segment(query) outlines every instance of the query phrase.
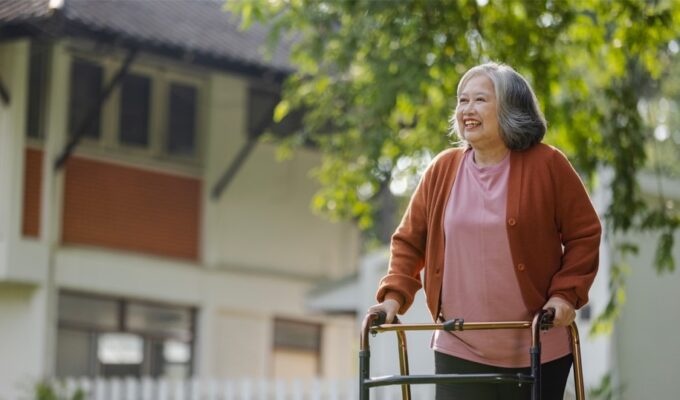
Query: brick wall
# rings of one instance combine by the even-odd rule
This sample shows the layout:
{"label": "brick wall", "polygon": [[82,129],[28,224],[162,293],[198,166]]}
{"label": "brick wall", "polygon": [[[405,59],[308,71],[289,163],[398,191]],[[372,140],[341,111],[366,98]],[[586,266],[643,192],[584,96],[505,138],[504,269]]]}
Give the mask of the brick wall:
{"label": "brick wall", "polygon": [[66,165],[65,178],[62,241],[67,244],[84,244],[193,260],[197,260],[199,256],[199,233],[201,181],[197,179],[150,171],[72,156]]}
{"label": "brick wall", "polygon": [[42,150],[27,148],[25,154],[23,198],[22,235],[30,237],[38,237],[40,234],[40,223],[41,217],[40,206],[41,202],[43,153]]}

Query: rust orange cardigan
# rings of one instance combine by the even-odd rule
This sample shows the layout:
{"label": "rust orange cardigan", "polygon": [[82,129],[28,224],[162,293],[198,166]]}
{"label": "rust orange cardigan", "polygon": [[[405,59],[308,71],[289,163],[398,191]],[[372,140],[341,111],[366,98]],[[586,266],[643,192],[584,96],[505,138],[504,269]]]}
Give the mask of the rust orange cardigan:
{"label": "rust orange cardigan", "polygon": [[[524,301],[530,311],[539,311],[550,297],[556,295],[568,301],[578,309],[587,303],[589,290],[598,268],[601,225],[583,184],[566,157],[556,148],[538,143],[525,151],[511,151],[506,218],[506,227],[513,263]],[[424,286],[428,307],[434,321],[439,314],[445,248],[443,217],[453,183],[465,149],[453,148],[439,154],[424,173],[399,226],[392,237],[388,274],[381,280],[377,294],[378,302],[391,297],[401,304],[399,313],[403,314],[411,306],[416,292]],[[424,285],[419,274],[424,267]]]}

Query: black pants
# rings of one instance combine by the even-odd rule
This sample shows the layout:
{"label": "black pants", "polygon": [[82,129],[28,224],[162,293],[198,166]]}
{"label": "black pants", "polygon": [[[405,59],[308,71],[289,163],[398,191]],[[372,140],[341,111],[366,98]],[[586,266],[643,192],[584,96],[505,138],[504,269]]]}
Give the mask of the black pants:
{"label": "black pants", "polygon": [[[474,384],[463,383],[459,384],[436,384],[436,400],[527,400],[531,398],[531,385],[503,384]],[[556,360],[542,364],[541,373],[541,400],[562,400],[573,359],[571,354]],[[523,373],[530,374],[530,368],[501,368],[472,362],[435,351],[435,373],[441,374],[488,373]]]}

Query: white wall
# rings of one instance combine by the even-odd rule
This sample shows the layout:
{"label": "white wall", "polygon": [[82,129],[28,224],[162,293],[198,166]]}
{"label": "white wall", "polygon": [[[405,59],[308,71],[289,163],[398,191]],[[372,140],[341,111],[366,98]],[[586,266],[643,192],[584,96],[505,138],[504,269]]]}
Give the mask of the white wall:
{"label": "white wall", "polygon": [[27,268],[22,268],[13,261],[17,256],[17,246],[19,242],[22,228],[21,224],[24,162],[24,140],[28,57],[29,44],[27,40],[14,40],[0,44],[0,76],[10,97],[9,104],[0,103],[0,280],[11,278],[27,280],[35,279]]}
{"label": "white wall", "polygon": [[268,143],[259,143],[243,164],[235,177],[216,202],[210,196],[210,192],[244,145],[246,139],[247,81],[219,74],[212,74],[209,85],[210,109],[208,113],[208,141],[206,150],[204,192],[204,260],[208,266],[233,269],[261,270],[265,272],[281,272],[309,278],[337,278],[355,271],[359,246],[358,229],[348,222],[332,223],[310,212],[311,199],[318,187],[309,171],[320,163],[320,155],[314,151],[303,149],[296,151],[292,159],[277,162],[276,145]]}
{"label": "white wall", "polygon": [[32,386],[36,381],[44,376],[43,364],[44,360],[44,337],[46,319],[44,303],[46,294],[44,289],[37,288],[31,285],[23,285],[0,283],[0,353],[2,360],[0,364],[0,400],[12,400],[31,393]]}
{"label": "white wall", "polygon": [[252,378],[263,378],[269,375],[268,367],[271,363],[271,353],[273,340],[271,333],[273,329],[272,324],[267,314],[226,310],[216,315],[218,322],[217,338],[210,347],[212,352],[216,353],[216,368],[213,375],[217,377]]}
{"label": "white wall", "polygon": [[253,152],[221,199],[219,209],[215,216],[220,227],[219,231],[213,232],[220,243],[218,260],[221,264],[251,267],[262,267],[313,278],[325,277],[337,278],[355,271],[358,242],[358,231],[349,223],[345,222],[333,224],[310,212],[311,199],[317,187],[308,172],[319,163],[319,156],[309,151],[299,151],[293,159],[280,162],[275,161],[275,146],[261,143]]}
{"label": "white wall", "polygon": [[616,343],[618,379],[623,391],[622,399],[632,400],[643,399],[670,399],[678,397],[677,378],[680,367],[680,345],[677,340],[680,330],[680,310],[678,296],[680,285],[680,273],[677,269],[680,265],[680,234],[676,234],[673,252],[676,263],[676,272],[659,275],[655,272],[653,264],[656,236],[639,234],[626,237],[640,246],[640,254],[628,261],[632,267],[627,280],[626,302],[616,327],[614,336]]}
{"label": "white wall", "polygon": [[[305,308],[306,295],[315,283],[303,280],[249,273],[205,269],[193,264],[155,257],[97,249],[66,247],[56,253],[56,284],[61,288],[110,295],[124,296],[191,305],[199,308],[198,372],[200,376],[225,378],[238,377],[271,377],[268,367],[272,344],[271,321],[276,317],[284,317],[320,323],[328,330],[322,346],[322,358],[327,362],[322,370],[325,376],[347,376],[353,369],[352,334],[354,321],[349,317],[331,317],[309,314]],[[338,354],[345,354],[337,360]]]}
{"label": "white wall", "polygon": [[336,378],[348,378],[357,376],[358,372],[358,340],[359,336],[353,317],[347,316],[345,317],[329,317],[324,325],[322,336],[322,368],[324,376]]}

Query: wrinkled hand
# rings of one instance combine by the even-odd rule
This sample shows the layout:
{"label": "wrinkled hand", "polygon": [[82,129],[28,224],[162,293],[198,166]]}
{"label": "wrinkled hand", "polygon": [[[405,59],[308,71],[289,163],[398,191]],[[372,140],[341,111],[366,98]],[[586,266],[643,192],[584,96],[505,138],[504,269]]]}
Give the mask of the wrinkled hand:
{"label": "wrinkled hand", "polygon": [[368,313],[376,313],[381,311],[385,312],[386,316],[385,323],[391,323],[396,315],[398,311],[401,306],[396,300],[392,299],[385,299],[382,303],[376,304],[368,308]]}
{"label": "wrinkled hand", "polygon": [[567,301],[559,297],[554,296],[550,298],[546,304],[544,305],[543,309],[554,308],[555,310],[555,317],[553,323],[554,327],[559,327],[568,326],[575,320],[576,314],[574,307]]}

